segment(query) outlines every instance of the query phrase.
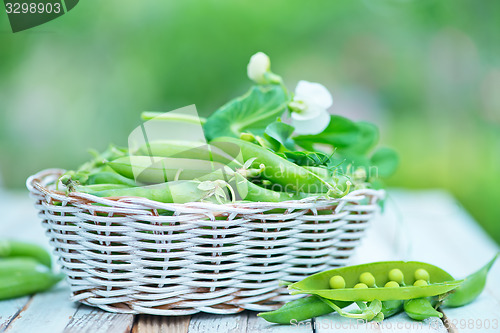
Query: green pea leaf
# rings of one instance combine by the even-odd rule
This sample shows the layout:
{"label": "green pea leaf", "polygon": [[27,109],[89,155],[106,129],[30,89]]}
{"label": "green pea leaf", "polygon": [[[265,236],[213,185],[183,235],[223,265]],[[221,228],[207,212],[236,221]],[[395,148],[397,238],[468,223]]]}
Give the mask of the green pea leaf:
{"label": "green pea leaf", "polygon": [[320,152],[298,151],[288,151],[277,155],[279,155],[296,164],[302,166],[325,166],[330,160],[329,156],[324,153]]}
{"label": "green pea leaf", "polygon": [[398,154],[393,150],[389,148],[380,148],[373,154],[370,160],[372,166],[377,168],[379,178],[380,177],[388,177],[392,175],[396,171],[399,161]]}
{"label": "green pea leaf", "polygon": [[328,127],[321,133],[313,135],[301,135],[294,137],[295,142],[300,146],[307,150],[313,150],[313,144],[324,144],[331,145],[335,148],[345,148],[357,143],[361,135],[359,127],[352,121],[346,118],[336,115],[332,115]]}
{"label": "green pea leaf", "polygon": [[361,121],[363,122],[357,122],[356,125],[359,130],[359,137],[357,141],[351,146],[347,148],[351,151],[358,154],[365,154],[375,147],[379,139],[379,132],[377,126],[371,123]]}
{"label": "green pea leaf", "polygon": [[275,151],[279,151],[282,146],[290,150],[294,150],[294,141],[290,138],[293,133],[295,129],[294,127],[288,124],[278,121],[276,121],[267,126],[264,132],[265,138],[272,144]]}
{"label": "green pea leaf", "polygon": [[234,137],[239,138],[242,132],[250,132],[261,135],[267,126],[272,123],[285,112],[289,98],[281,86],[277,85],[252,86],[246,94],[231,101],[221,107],[210,116],[204,126],[205,134],[208,140],[223,136]]}

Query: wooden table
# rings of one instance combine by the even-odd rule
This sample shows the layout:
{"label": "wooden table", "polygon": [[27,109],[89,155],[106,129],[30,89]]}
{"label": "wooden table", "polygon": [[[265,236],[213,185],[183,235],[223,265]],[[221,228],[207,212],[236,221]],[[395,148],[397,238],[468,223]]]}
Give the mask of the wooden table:
{"label": "wooden table", "polygon": [[[410,320],[403,312],[380,323],[362,323],[333,314],[326,315],[295,326],[270,324],[256,316],[255,312],[246,311],[235,315],[221,315],[201,314],[179,317],[163,317],[144,315],[115,314],[71,302],[67,285],[61,283],[50,292],[0,302],[0,331],[20,333],[27,332],[47,333],[68,332],[180,332],[342,332],[355,330],[385,332],[427,332],[500,331],[500,263],[496,262],[490,273],[488,283],[484,292],[475,302],[462,308],[444,309],[445,320],[429,319],[421,323]],[[419,191],[391,190],[384,214],[375,220],[362,245],[352,259],[352,264],[384,260],[418,260],[438,265],[457,277],[462,277],[477,269],[490,259],[499,248],[482,230],[468,214],[451,196],[442,191]],[[48,242],[27,193],[0,192],[0,235],[38,243],[48,247]],[[445,325],[446,320],[455,325]]]}

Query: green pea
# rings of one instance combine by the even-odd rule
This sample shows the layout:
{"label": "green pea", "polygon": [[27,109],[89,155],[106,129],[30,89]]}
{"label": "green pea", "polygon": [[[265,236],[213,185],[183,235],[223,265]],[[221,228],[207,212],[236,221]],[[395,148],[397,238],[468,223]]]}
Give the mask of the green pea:
{"label": "green pea", "polygon": [[427,270],[420,268],[421,269],[417,269],[414,274],[415,280],[422,280],[429,281],[430,277],[428,272],[427,271]]}
{"label": "green pea", "polygon": [[369,288],[365,283],[359,283],[355,285],[354,288],[358,289],[362,289]]}
{"label": "green pea", "polygon": [[423,280],[419,280],[415,281],[413,285],[416,286],[426,286],[428,285],[427,281]]}
{"label": "green pea", "polygon": [[401,285],[402,284],[404,283],[404,275],[400,269],[395,268],[391,270],[390,269],[388,276],[389,280],[394,281]]}
{"label": "green pea", "polygon": [[331,279],[329,281],[330,287],[333,289],[341,289],[345,288],[345,281],[343,277],[339,275],[338,275],[331,277]]}
{"label": "green pea", "polygon": [[384,286],[384,287],[389,288],[398,288],[399,286],[399,284],[395,281],[391,281],[387,282]]}
{"label": "green pea", "polygon": [[359,280],[360,282],[365,284],[370,287],[375,287],[375,280],[374,276],[370,273],[369,272],[365,272],[360,275]]}

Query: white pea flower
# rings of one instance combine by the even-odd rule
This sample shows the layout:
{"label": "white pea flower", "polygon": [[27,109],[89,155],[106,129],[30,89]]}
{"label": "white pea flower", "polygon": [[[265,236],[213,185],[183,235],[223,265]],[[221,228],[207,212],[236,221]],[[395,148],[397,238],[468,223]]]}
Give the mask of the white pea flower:
{"label": "white pea flower", "polygon": [[259,84],[264,84],[268,83],[268,79],[265,76],[266,73],[270,72],[270,58],[266,54],[262,52],[258,52],[251,57],[249,63],[247,67],[247,73],[249,78],[255,82]]}
{"label": "white pea flower", "polygon": [[327,110],[333,103],[332,97],[329,91],[322,84],[300,80],[295,91],[295,95],[293,99],[289,104],[289,108],[291,109],[292,124],[298,134],[316,134],[320,133],[329,125],[330,119],[330,115]]}

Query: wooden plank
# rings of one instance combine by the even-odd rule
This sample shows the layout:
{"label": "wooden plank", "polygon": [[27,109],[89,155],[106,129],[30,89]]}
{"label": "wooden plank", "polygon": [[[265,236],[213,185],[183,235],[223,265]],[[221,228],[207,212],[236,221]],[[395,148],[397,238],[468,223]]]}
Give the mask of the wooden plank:
{"label": "wooden plank", "polygon": [[107,312],[102,310],[84,305],[80,305],[78,309],[65,328],[63,332],[74,333],[104,333],[109,332],[124,333],[128,333],[131,331],[134,321],[134,315],[130,314],[119,314]]}
{"label": "wooden plank", "polygon": [[5,330],[15,318],[22,310],[24,307],[28,306],[31,299],[30,295],[23,297],[7,300],[0,301],[0,332],[6,331]]}
{"label": "wooden plank", "polygon": [[310,320],[299,323],[294,323],[291,325],[283,325],[273,324],[268,322],[261,318],[256,316],[257,312],[248,312],[247,328],[247,333],[288,333],[293,332],[308,333],[312,333],[313,329],[314,321]]}
{"label": "wooden plank", "polygon": [[438,318],[429,318],[423,321],[417,321],[411,320],[404,312],[387,319],[382,322],[378,324],[380,328],[380,332],[444,332],[448,332],[442,321]]}
{"label": "wooden plank", "polygon": [[62,332],[77,310],[77,306],[69,300],[69,291],[68,286],[62,283],[58,287],[48,292],[38,294],[33,297],[28,307],[23,308],[19,314],[11,323],[7,328],[5,332],[10,332],[21,333],[25,332],[29,333],[35,331],[38,333],[49,333]]}
{"label": "wooden plank", "polygon": [[15,239],[27,242],[35,243],[40,245],[50,252],[52,250],[49,245],[49,240],[45,235],[45,229],[42,227],[40,218],[37,215],[37,211],[34,206],[32,201],[27,192],[0,192],[0,235],[4,238]]}
{"label": "wooden plank", "polygon": [[190,320],[190,316],[163,316],[143,315],[139,315],[136,317],[136,321],[132,330],[132,333],[187,333],[189,325]]}
{"label": "wooden plank", "polygon": [[[376,322],[367,322],[363,320],[358,320],[350,318],[346,318],[341,316],[336,313],[332,313],[316,318],[315,319],[315,332],[319,333],[334,332],[351,332],[357,330],[361,330],[365,332],[379,332],[380,328]],[[353,306],[345,309],[347,311],[357,308],[357,306]]]}
{"label": "wooden plank", "polygon": [[488,293],[484,293],[472,303],[462,307],[456,308],[444,308],[443,311],[446,315],[446,318],[444,322],[447,327],[452,327],[459,332],[475,332],[484,330],[487,331],[500,331],[500,303]]}
{"label": "wooden plank", "polygon": [[[222,332],[232,333],[247,332],[247,324],[248,314],[245,312],[237,314],[231,315],[219,315],[203,313],[196,314],[192,316],[189,325],[188,333]],[[255,313],[250,314],[255,316]]]}

